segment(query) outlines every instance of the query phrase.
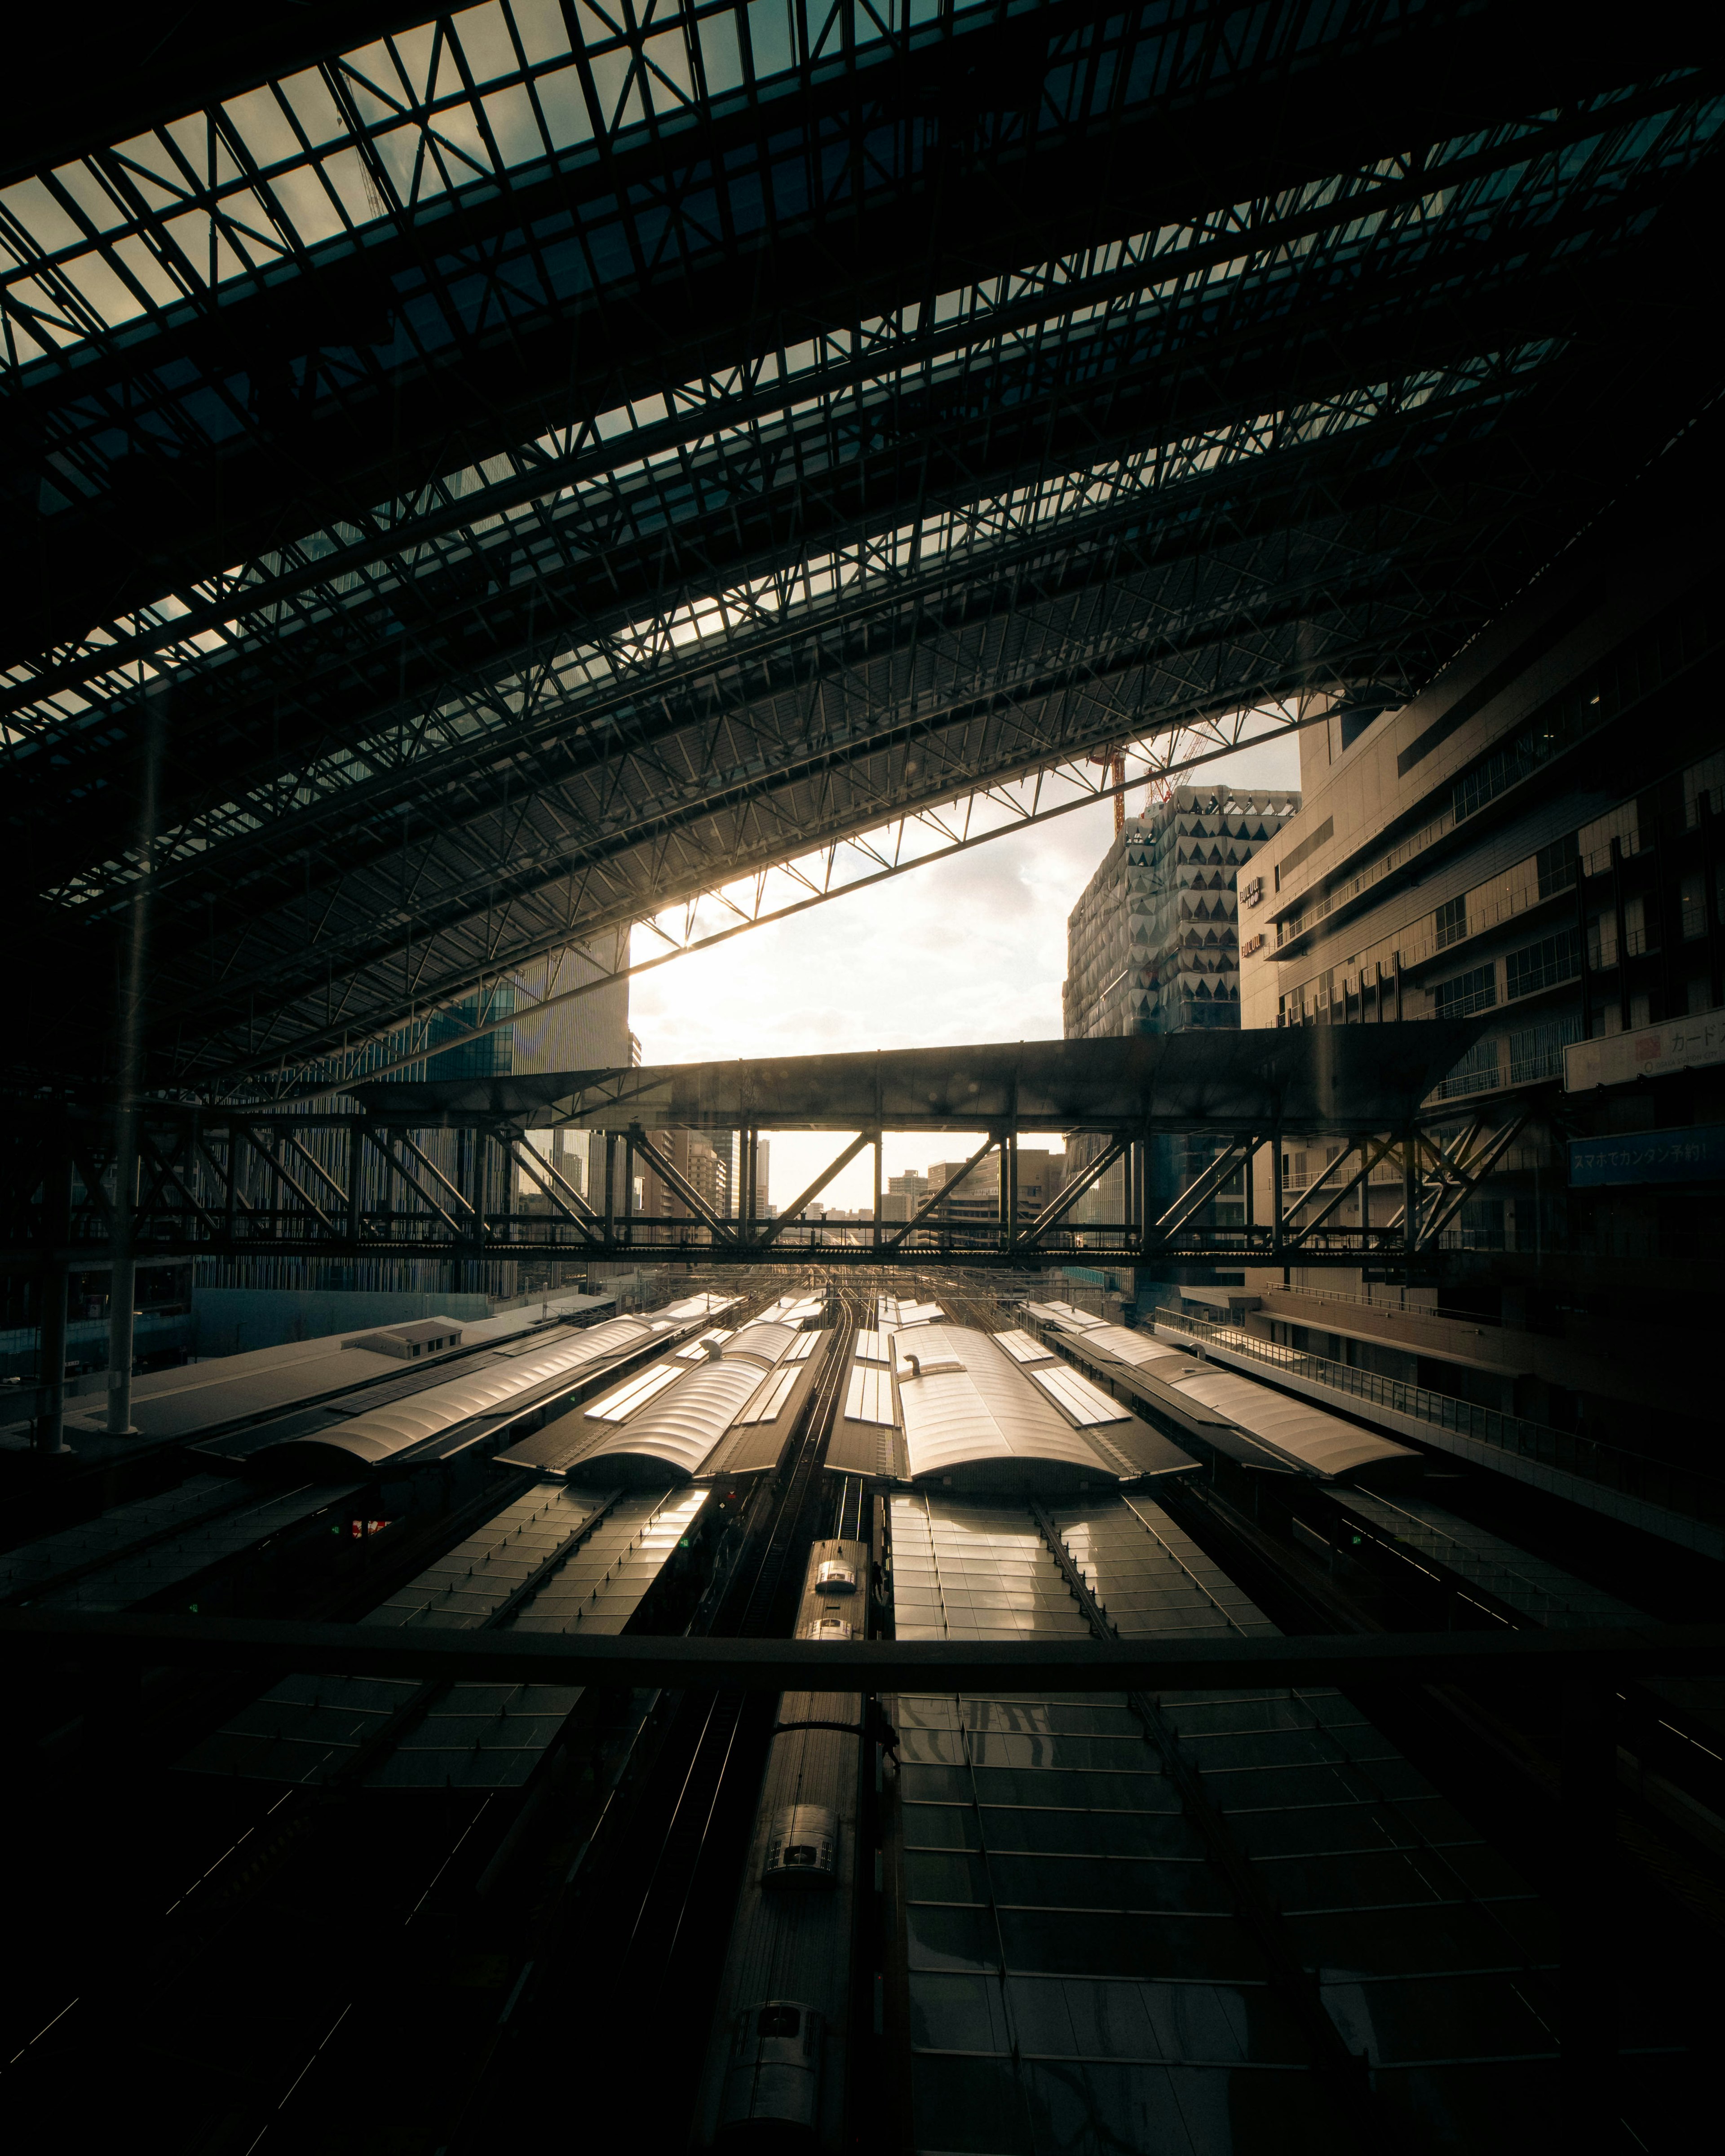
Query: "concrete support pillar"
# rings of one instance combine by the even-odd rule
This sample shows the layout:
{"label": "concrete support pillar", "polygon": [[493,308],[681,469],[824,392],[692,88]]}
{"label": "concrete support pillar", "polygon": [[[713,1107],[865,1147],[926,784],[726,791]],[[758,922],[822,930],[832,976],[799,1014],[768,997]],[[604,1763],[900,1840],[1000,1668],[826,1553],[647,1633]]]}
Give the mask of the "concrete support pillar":
{"label": "concrete support pillar", "polygon": [[131,1420],[132,1368],[135,1351],[134,1308],[136,1300],[135,1215],[137,1156],[135,1108],[122,1103],[117,1119],[116,1171],[112,1230],[113,1260],[110,1283],[107,1435],[121,1437],[136,1434]]}
{"label": "concrete support pillar", "polygon": [[64,1436],[64,1373],[66,1358],[72,1168],[69,1145],[57,1150],[45,1177],[44,1229],[44,1249],[40,1281],[39,1337],[41,1391],[34,1435],[34,1449],[42,1454],[57,1455],[66,1450]]}
{"label": "concrete support pillar", "polygon": [[1623,1974],[1615,1947],[1617,1897],[1615,1815],[1616,1754],[1614,1688],[1596,1674],[1586,1673],[1564,1679],[1562,1741],[1564,1881],[1560,1919],[1561,1984],[1562,2123],[1558,2143],[1574,2156],[1618,2149],[1624,2139],[1619,2123],[1617,1988]]}

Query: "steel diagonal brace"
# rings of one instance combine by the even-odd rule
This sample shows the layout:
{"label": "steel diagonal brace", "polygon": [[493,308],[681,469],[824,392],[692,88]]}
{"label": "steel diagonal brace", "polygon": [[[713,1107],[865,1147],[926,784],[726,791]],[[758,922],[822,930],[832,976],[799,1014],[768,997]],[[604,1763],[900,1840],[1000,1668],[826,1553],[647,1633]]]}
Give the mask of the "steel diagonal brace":
{"label": "steel diagonal brace", "polygon": [[[1435,1144],[1424,1131],[1416,1131],[1409,1141],[1414,1164],[1413,1171],[1422,1201],[1438,1202],[1450,1186],[1450,1179],[1455,1173],[1455,1161],[1461,1156],[1481,1127],[1477,1118],[1442,1145]],[[1405,1239],[1405,1205],[1404,1202],[1388,1222],[1388,1230],[1403,1227]],[[1422,1161],[1422,1154],[1430,1156],[1429,1161]]]}
{"label": "steel diagonal brace", "polygon": [[668,1154],[650,1145],[643,1127],[639,1123],[630,1126],[629,1134],[638,1160],[652,1170],[711,1232],[716,1242],[734,1242],[737,1239],[730,1225],[720,1219],[672,1163]]}
{"label": "steel diagonal brace", "polygon": [[897,1250],[913,1229],[933,1211],[947,1194],[958,1187],[1000,1140],[991,1134],[963,1165],[957,1177],[950,1178],[936,1191],[932,1191],[897,1233],[880,1245],[880,1254]]}
{"label": "steel diagonal brace", "polygon": [[[1332,1193],[1319,1211],[1285,1240],[1284,1248],[1299,1248],[1366,1180],[1396,1144],[1394,1135],[1380,1142],[1376,1152],[1367,1158],[1368,1141],[1360,1141],[1348,1149],[1333,1166],[1339,1167],[1358,1151],[1362,1158],[1363,1165],[1347,1183]],[[1302,1199],[1299,1210],[1312,1201],[1310,1191]]]}
{"label": "steel diagonal brace", "polygon": [[1132,1141],[1130,1134],[1120,1134],[1111,1140],[1102,1153],[1081,1170],[1075,1181],[1068,1184],[1055,1199],[1032,1219],[1014,1248],[1021,1250],[1032,1247],[1065,1217],[1070,1209],[1127,1150]]}
{"label": "steel diagonal brace", "polygon": [[1461,1166],[1486,1128],[1483,1119],[1477,1116],[1443,1143],[1437,1144],[1422,1132],[1419,1141],[1431,1155],[1430,1164],[1420,1173],[1420,1244],[1425,1240],[1430,1219],[1438,1211],[1447,1209],[1450,1198],[1463,1173]]}
{"label": "steel diagonal brace", "polygon": [[84,1185],[88,1200],[111,1226],[114,1209],[107,1195],[101,1175],[95,1169],[87,1145],[82,1142],[74,1123],[69,1134],[69,1142],[73,1163]]}
{"label": "steel diagonal brace", "polygon": [[362,1134],[393,1170],[449,1229],[452,1237],[459,1243],[469,1243],[471,1239],[429,1192],[421,1186],[407,1167],[396,1158],[393,1147],[376,1127],[367,1123],[362,1127]]}
{"label": "steel diagonal brace", "polygon": [[757,1240],[763,1248],[775,1240],[782,1229],[801,1214],[806,1206],[865,1147],[874,1143],[877,1134],[871,1131],[861,1132],[816,1178],[787,1211],[766,1224]]}
{"label": "steel diagonal brace", "polygon": [[255,1209],[240,1189],[237,1180],[238,1152],[238,1136],[230,1127],[226,1167],[218,1162],[210,1147],[207,1136],[201,1132],[194,1132],[193,1142],[223,1194],[224,1204],[231,1198],[234,1209],[249,1213]]}
{"label": "steel diagonal brace", "polygon": [[1157,1239],[1165,1240],[1178,1233],[1194,1213],[1209,1200],[1243,1161],[1249,1161],[1256,1140],[1250,1137],[1232,1140],[1224,1152],[1208,1167],[1153,1225]]}
{"label": "steel diagonal brace", "polygon": [[468,1199],[418,1145],[407,1130],[398,1132],[400,1142],[408,1152],[443,1189],[458,1209],[465,1212],[470,1209]]}
{"label": "steel diagonal brace", "polygon": [[247,1124],[244,1128],[248,1140],[283,1186],[293,1194],[307,1209],[331,1235],[338,1235],[339,1231],[316,1201],[286,1168],[277,1154],[264,1143],[259,1128]]}
{"label": "steel diagonal brace", "polygon": [[1430,1219],[1423,1225],[1416,1248],[1427,1249],[1456,1216],[1461,1209],[1529,1120],[1527,1111],[1512,1117],[1500,1132],[1483,1146],[1465,1170],[1456,1171],[1463,1178],[1444,1201],[1434,1208]]}
{"label": "steel diagonal brace", "polygon": [[542,1172],[542,1186],[548,1195],[557,1193],[577,1224],[595,1229],[602,1225],[600,1215],[579,1191],[562,1177],[551,1159],[538,1154],[527,1143],[525,1131],[518,1125],[504,1127],[500,1135],[509,1147],[519,1143],[524,1147],[522,1163]]}
{"label": "steel diagonal brace", "polygon": [[345,1214],[348,1200],[348,1193],[328,1168],[311,1152],[290,1129],[277,1125],[288,1146],[333,1192],[341,1210]]}
{"label": "steel diagonal brace", "polygon": [[506,1158],[531,1178],[548,1199],[578,1231],[583,1241],[592,1245],[597,1240],[591,1232],[591,1223],[573,1211],[561,1193],[568,1187],[557,1188],[539,1172],[540,1165],[531,1147],[511,1132],[501,1138]]}
{"label": "steel diagonal brace", "polygon": [[198,1201],[186,1179],[160,1150],[147,1129],[141,1124],[137,1133],[140,1152],[155,1163],[164,1182],[171,1182],[180,1192],[189,1208],[212,1237],[220,1240],[223,1233],[222,1227]]}

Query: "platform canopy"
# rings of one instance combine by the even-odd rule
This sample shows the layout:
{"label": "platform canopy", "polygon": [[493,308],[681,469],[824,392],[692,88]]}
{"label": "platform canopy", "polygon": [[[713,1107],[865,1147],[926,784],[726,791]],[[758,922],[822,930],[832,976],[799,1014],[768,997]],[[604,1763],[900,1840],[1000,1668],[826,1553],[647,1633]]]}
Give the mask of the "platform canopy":
{"label": "platform canopy", "polygon": [[511,1118],[527,1128],[569,1123],[601,1129],[988,1130],[1261,1133],[1278,1127],[1314,1136],[1405,1128],[1435,1086],[1477,1038],[1486,1021],[1431,1019],[1363,1026],[1198,1031],[1177,1034],[932,1048],[360,1087],[365,1111],[379,1123],[422,1127]]}
{"label": "platform canopy", "polygon": [[[1498,0],[488,0],[447,13],[405,0],[157,8],[13,9],[0,185],[0,876],[17,1011],[3,1054],[31,1083],[105,1071],[137,1022],[149,1084],[203,1091],[313,1068],[341,1081],[422,1045],[463,999],[533,994],[552,963],[725,885],[1111,747],[1250,710],[1290,725],[1311,699],[1410,695],[1670,446],[1703,516],[1716,393],[1722,72],[1710,10]],[[148,916],[142,1005],[116,1023],[114,986]]]}

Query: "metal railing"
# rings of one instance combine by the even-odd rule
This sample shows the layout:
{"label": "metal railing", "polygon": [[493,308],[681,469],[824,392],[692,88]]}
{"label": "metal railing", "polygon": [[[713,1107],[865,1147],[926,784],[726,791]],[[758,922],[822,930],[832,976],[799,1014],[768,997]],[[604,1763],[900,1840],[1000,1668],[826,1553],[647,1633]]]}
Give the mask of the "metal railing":
{"label": "metal railing", "polygon": [[1158,1307],[1153,1322],[1312,1383],[1437,1429],[1469,1438],[1512,1456],[1538,1463],[1645,1503],[1716,1526],[1725,1525],[1725,1481],[1579,1435],[1261,1339],[1235,1327],[1191,1318],[1176,1311]]}
{"label": "metal railing", "polygon": [[[1451,1310],[1435,1304],[1411,1303],[1404,1300],[1409,1291],[1406,1288],[1384,1288],[1375,1292],[1288,1285],[1271,1291],[1278,1296],[1299,1296],[1329,1303],[1343,1303],[1377,1311],[1482,1327],[1503,1325],[1501,1318],[1476,1312]],[[1272,1318],[1281,1314],[1267,1312]]]}

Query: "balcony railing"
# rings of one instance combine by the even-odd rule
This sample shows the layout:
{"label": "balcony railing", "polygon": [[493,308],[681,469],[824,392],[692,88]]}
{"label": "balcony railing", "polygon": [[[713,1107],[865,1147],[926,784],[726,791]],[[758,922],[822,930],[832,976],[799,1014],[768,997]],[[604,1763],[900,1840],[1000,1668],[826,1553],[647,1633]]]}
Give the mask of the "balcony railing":
{"label": "balcony railing", "polygon": [[1725,1527],[1725,1481],[1581,1436],[1259,1338],[1232,1326],[1193,1319],[1177,1311],[1158,1308],[1153,1317],[1158,1325],[1429,1426],[1466,1437],[1514,1458],[1533,1461],[1624,1496],[1715,1527]]}

